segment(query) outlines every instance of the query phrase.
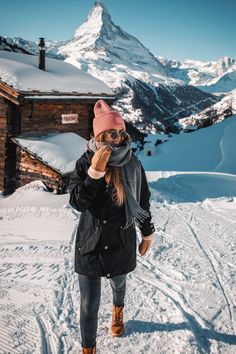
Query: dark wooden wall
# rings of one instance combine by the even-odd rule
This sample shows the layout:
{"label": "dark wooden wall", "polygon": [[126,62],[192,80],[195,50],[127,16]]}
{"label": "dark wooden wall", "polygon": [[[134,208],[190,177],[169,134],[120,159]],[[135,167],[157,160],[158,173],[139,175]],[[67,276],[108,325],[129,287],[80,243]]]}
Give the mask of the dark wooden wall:
{"label": "dark wooden wall", "polygon": [[11,193],[15,190],[16,186],[16,146],[11,140],[11,138],[18,135],[20,131],[20,118],[19,107],[10,101],[5,100],[6,105],[7,117],[6,134],[5,157],[5,170],[4,189],[7,193]]}
{"label": "dark wooden wall", "polygon": [[7,111],[5,101],[4,99],[0,97],[0,191],[3,191],[4,189],[5,168],[5,156],[6,142],[7,136],[6,138],[7,118]]}
{"label": "dark wooden wall", "polygon": [[[86,139],[89,139],[93,116],[93,109],[94,103],[90,104],[85,102],[77,103],[55,102],[42,101],[38,102],[32,101],[25,101],[20,107],[21,129],[20,134],[38,134],[50,131],[68,132],[72,132],[76,133],[80,135]],[[61,124],[61,115],[70,113],[74,113],[78,114],[79,119],[78,123],[68,124]]]}

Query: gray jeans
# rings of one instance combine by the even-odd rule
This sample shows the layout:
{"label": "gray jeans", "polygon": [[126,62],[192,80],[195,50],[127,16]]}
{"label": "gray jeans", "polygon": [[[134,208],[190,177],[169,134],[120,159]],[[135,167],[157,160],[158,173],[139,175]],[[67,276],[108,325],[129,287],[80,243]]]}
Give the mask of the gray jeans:
{"label": "gray jeans", "polygon": [[[98,312],[100,303],[101,293],[101,277],[93,277],[89,276],[79,275],[79,284],[81,301],[80,304],[80,326],[82,341],[82,347],[93,347],[96,342],[96,338],[98,318]],[[113,305],[120,306],[124,306],[124,301],[126,289],[126,273],[109,279],[112,290],[113,296]]]}

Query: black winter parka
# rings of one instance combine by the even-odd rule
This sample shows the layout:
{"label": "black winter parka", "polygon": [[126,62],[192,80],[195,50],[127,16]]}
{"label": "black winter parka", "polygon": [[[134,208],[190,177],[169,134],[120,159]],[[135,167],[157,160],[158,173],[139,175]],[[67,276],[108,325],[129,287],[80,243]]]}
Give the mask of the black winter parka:
{"label": "black winter parka", "polygon": [[[112,277],[130,272],[136,267],[136,230],[134,224],[124,230],[125,220],[125,209],[116,205],[112,199],[113,187],[106,184],[104,177],[98,179],[94,179],[87,175],[87,171],[91,164],[91,159],[94,153],[88,149],[77,161],[75,169],[71,177],[69,186],[70,200],[69,202],[72,207],[81,212],[76,238],[75,249],[75,271],[79,274],[91,276],[101,276]],[[149,212],[149,217],[139,226],[143,236],[148,236],[154,232],[154,227],[151,222],[150,205],[149,201],[150,197],[150,192],[148,187],[145,173],[141,165],[142,175],[140,205],[143,209]]]}

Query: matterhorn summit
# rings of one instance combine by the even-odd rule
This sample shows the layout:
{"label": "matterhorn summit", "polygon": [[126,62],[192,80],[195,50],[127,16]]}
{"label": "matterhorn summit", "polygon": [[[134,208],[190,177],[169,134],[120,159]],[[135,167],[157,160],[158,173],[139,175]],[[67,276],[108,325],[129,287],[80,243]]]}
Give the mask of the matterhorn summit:
{"label": "matterhorn summit", "polygon": [[124,116],[126,120],[131,121],[138,127],[145,130],[153,129],[158,130],[171,125],[179,118],[199,111],[216,102],[216,99],[211,95],[189,86],[182,81],[168,75],[166,70],[163,65],[141,42],[118,26],[114,24],[108,11],[104,5],[96,0],[95,4],[84,23],[76,29],[74,38],[59,48],[58,53],[65,57],[66,61],[87,72],[106,83],[116,93],[117,101],[114,105]]}
{"label": "matterhorn summit", "polygon": [[136,70],[140,68],[143,70],[144,64],[150,72],[152,67],[160,76],[166,77],[166,73],[162,64],[134,37],[124,31],[113,23],[107,9],[102,3],[97,1],[88,16],[85,22],[81,26],[77,28],[73,39],[60,49],[60,53],[66,57],[70,56],[78,58],[97,59],[102,58],[107,61],[111,59],[113,64],[126,64],[133,67]]}

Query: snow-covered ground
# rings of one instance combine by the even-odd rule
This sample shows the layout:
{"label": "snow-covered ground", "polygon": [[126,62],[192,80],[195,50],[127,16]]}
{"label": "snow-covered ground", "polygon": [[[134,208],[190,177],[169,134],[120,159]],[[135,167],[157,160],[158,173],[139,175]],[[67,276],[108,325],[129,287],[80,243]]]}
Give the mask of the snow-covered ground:
{"label": "snow-covered ground", "polygon": [[[146,353],[161,354],[196,354],[200,353],[225,354],[235,354],[236,348],[236,173],[230,174],[220,170],[214,173],[209,169],[192,171],[187,169],[188,157],[186,160],[186,169],[176,172],[173,167],[167,171],[158,171],[158,164],[152,171],[147,173],[152,193],[152,212],[158,235],[149,254],[143,258],[139,256],[136,271],[129,273],[125,312],[126,331],[122,338],[112,338],[109,333],[111,314],[111,290],[107,279],[103,279],[102,295],[97,343],[98,353],[103,354],[119,353],[142,354]],[[73,265],[75,229],[80,215],[68,206],[68,195],[57,195],[47,192],[41,182],[37,181],[18,189],[11,197],[0,197],[0,353],[80,354],[79,305],[80,297],[77,278]],[[227,134],[229,144],[220,146],[218,162],[225,146],[231,146],[230,140],[235,139],[235,135]],[[177,150],[174,140],[163,144],[173,149],[172,154]],[[209,133],[209,138],[219,130],[204,129]],[[205,154],[210,167],[213,154]],[[194,138],[196,131],[192,134],[192,144],[199,140]],[[187,153],[181,156],[184,162]],[[232,157],[232,167],[236,163]],[[226,159],[229,167],[230,159]]]}
{"label": "snow-covered ground", "polygon": [[[143,258],[139,257],[137,269],[129,275],[125,314],[126,324],[126,333],[123,338],[113,339],[109,334],[111,303],[111,292],[108,282],[104,278],[98,337],[98,353],[234,353],[236,348],[235,276],[236,236],[236,202],[235,196],[236,176],[232,180],[230,197],[228,182],[222,175],[219,185],[224,184],[227,191],[227,198],[220,193],[218,197],[202,199],[198,191],[198,179],[190,180],[186,174],[184,180],[179,175],[151,183],[154,198],[152,208],[155,224],[159,232],[149,256]],[[46,192],[40,182],[25,186],[11,196],[1,200],[0,221],[0,266],[1,288],[0,353],[78,353],[80,349],[79,314],[79,296],[77,277],[73,270],[73,252],[74,230],[79,216],[68,207],[68,195],[58,196]],[[206,174],[204,177],[206,185],[211,185],[212,177]],[[160,200],[158,196],[161,188],[162,194]],[[171,195],[171,201],[166,197]]]}

